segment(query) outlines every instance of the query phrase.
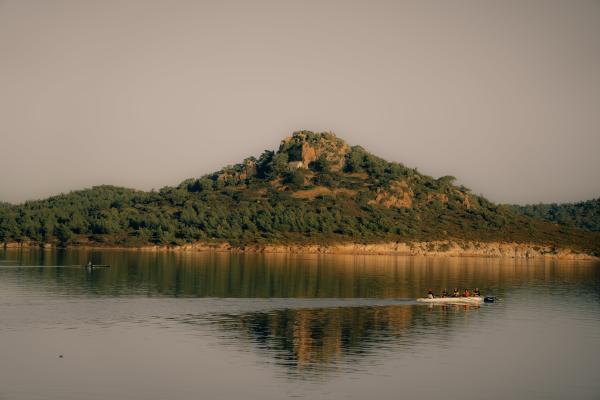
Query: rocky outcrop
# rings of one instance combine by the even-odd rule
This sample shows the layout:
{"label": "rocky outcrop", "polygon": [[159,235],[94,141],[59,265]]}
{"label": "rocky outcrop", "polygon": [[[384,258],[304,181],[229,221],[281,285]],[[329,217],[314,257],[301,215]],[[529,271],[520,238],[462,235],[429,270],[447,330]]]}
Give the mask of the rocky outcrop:
{"label": "rocky outcrop", "polygon": [[464,194],[463,201],[463,205],[464,205],[466,209],[471,209],[472,205],[471,204],[470,198],[468,194]]}
{"label": "rocky outcrop", "polygon": [[427,202],[429,203],[435,200],[436,200],[444,204],[448,202],[448,197],[446,194],[442,193],[428,193],[427,196]]}
{"label": "rocky outcrop", "polygon": [[257,171],[256,160],[253,158],[246,158],[242,164],[238,164],[224,168],[216,174],[216,180],[221,181],[234,180],[235,182],[239,181],[243,181],[251,177],[255,176]]}
{"label": "rocky outcrop", "polygon": [[316,148],[306,142],[305,141],[302,145],[301,150],[301,156],[302,162],[305,166],[309,166],[310,164],[311,163],[317,160],[319,156],[318,156]]}
{"label": "rocky outcrop", "polygon": [[345,165],[345,156],[350,151],[350,147],[333,133],[316,133],[305,131],[300,131],[287,138],[282,141],[278,151],[286,153],[290,162],[300,162],[303,164],[293,163],[294,167],[309,168],[311,164],[323,157],[329,164],[329,168],[333,171],[339,171],[343,169]]}
{"label": "rocky outcrop", "polygon": [[411,208],[413,203],[413,194],[406,181],[392,181],[389,190],[380,187],[377,190],[375,198],[368,201],[369,204],[378,205],[387,208],[395,207],[398,208]]}
{"label": "rocky outcrop", "polygon": [[407,192],[403,192],[398,194],[394,194],[390,193],[384,189],[380,188],[377,191],[375,198],[368,201],[368,204],[377,205],[387,208],[395,207],[398,208],[412,208],[412,196]]}

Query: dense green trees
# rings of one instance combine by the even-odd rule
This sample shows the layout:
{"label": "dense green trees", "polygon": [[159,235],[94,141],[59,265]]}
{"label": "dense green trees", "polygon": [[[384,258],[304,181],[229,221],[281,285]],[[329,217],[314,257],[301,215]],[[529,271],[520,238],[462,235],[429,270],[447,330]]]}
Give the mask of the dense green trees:
{"label": "dense green trees", "polygon": [[264,179],[275,179],[287,170],[288,157],[288,153],[276,153],[272,151],[265,151],[260,157],[257,162],[257,169],[258,177]]}
{"label": "dense green trees", "polygon": [[[332,169],[332,161],[321,155],[306,169],[289,168],[288,161],[297,161],[302,142],[292,139],[279,152],[265,151],[258,159],[248,158],[242,163],[196,179],[188,179],[176,187],[165,187],[158,191],[145,192],[111,186],[100,186],[18,205],[0,204],[0,242],[31,241],[39,243],[51,242],[60,245],[88,243],[102,243],[123,245],[158,244],[182,244],[187,242],[227,240],[235,245],[271,242],[302,242],[321,243],[337,241],[372,242],[386,240],[422,240],[447,239],[536,241],[570,245],[599,251],[598,234],[586,234],[568,227],[564,228],[516,213],[514,207],[498,206],[481,197],[470,194],[467,188],[454,186],[454,177],[448,176],[436,179],[419,173],[398,163],[390,163],[369,153],[357,145],[344,154],[344,170]],[[578,215],[579,221],[587,220],[590,215],[598,216],[598,201],[585,207],[585,213],[560,210],[545,213],[555,215],[557,222],[567,220],[561,215]],[[412,202],[405,206],[385,205],[388,198],[391,203],[408,195]],[[316,143],[325,136],[309,134],[302,139]],[[334,149],[341,147],[338,138],[324,144]],[[537,209],[527,209],[526,214],[540,216]],[[578,222],[579,226],[591,229],[599,226]],[[296,197],[299,190],[313,195]]]}
{"label": "dense green trees", "polygon": [[515,205],[510,206],[512,210],[525,215],[542,219],[562,225],[576,227],[591,231],[600,232],[600,198],[576,203],[552,204],[538,204],[521,206]]}
{"label": "dense green trees", "polygon": [[286,171],[284,174],[284,183],[288,184],[290,188],[295,189],[303,188],[305,179],[305,171],[301,169],[295,169],[290,171]]}

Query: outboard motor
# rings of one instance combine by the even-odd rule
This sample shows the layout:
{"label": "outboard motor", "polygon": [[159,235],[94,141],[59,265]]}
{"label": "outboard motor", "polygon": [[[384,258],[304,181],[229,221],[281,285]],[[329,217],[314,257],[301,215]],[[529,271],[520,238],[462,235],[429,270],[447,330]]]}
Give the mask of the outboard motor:
{"label": "outboard motor", "polygon": [[493,296],[487,296],[484,298],[484,302],[487,303],[494,303],[495,301],[495,297]]}

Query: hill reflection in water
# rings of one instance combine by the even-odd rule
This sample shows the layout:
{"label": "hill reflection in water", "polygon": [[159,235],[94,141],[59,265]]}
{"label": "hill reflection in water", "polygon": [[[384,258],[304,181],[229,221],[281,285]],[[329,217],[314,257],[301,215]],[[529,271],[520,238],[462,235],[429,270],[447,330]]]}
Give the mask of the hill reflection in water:
{"label": "hill reflection in water", "polygon": [[[324,374],[359,369],[377,359],[376,354],[393,348],[399,356],[404,351],[414,351],[417,346],[432,339],[441,347],[445,338],[468,326],[470,319],[477,324],[479,307],[467,306],[448,306],[432,307],[417,305],[401,305],[400,306],[346,307],[285,309],[262,312],[214,315],[209,318],[220,331],[218,334],[224,342],[234,347],[243,348],[249,344],[267,359],[286,368],[287,373],[310,379],[323,379]],[[185,323],[194,323],[195,317],[187,316]],[[204,324],[204,317],[199,315],[199,322]]]}

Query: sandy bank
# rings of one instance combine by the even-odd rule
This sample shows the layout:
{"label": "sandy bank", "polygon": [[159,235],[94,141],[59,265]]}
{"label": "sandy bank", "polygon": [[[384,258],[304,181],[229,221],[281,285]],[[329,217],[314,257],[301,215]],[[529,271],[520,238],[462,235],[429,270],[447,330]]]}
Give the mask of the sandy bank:
{"label": "sandy bank", "polygon": [[[586,253],[567,248],[560,248],[553,245],[526,243],[458,241],[446,241],[418,242],[391,242],[372,244],[350,243],[326,244],[261,244],[236,247],[226,243],[213,243],[199,242],[176,246],[170,246],[154,245],[131,247],[107,245],[90,245],[70,246],[70,248],[89,248],[149,251],[198,252],[205,251],[263,253],[317,254],[395,255],[416,256],[477,257],[496,257],[525,259],[536,258],[547,258],[577,260],[600,260],[599,258]],[[39,244],[31,243],[5,243],[4,248],[39,248]],[[50,249],[56,246],[47,244],[42,247]]]}

